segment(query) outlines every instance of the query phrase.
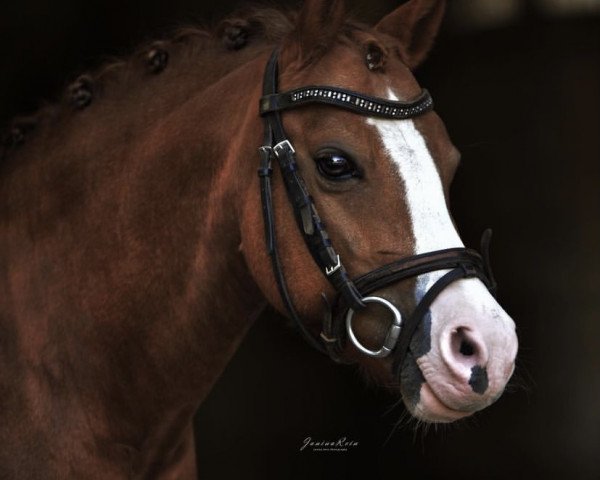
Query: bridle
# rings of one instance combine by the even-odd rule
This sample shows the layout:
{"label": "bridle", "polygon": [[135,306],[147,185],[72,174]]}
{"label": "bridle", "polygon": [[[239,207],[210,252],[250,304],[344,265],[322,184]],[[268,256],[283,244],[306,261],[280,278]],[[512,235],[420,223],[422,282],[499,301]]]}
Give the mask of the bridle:
{"label": "bridle", "polygon": [[[482,238],[482,255],[468,248],[453,248],[435,251],[403,258],[373,270],[355,279],[350,278],[326,231],[300,173],[294,149],[283,128],[280,112],[315,103],[330,105],[366,116],[401,120],[415,117],[433,109],[433,100],[425,89],[413,102],[391,101],[332,86],[307,86],[278,94],[278,51],[274,50],[268,62],[265,71],[259,109],[264,121],[264,141],[259,150],[261,161],[259,174],[266,243],[279,291],[290,316],[306,339],[314,347],[340,363],[347,337],[362,354],[374,357],[385,357],[393,353],[392,374],[398,375],[409,349],[411,338],[434,300],[445,288],[458,279],[474,277],[480,279],[494,295],[496,285],[490,268],[488,251],[491,231],[487,229]],[[331,306],[325,296],[327,307],[320,336],[316,337],[307,328],[297,312],[289,294],[278,251],[275,231],[271,185],[273,160],[278,162],[287,192],[299,229],[315,262],[338,294]],[[391,284],[426,273],[441,270],[449,270],[430,287],[409,317],[404,318],[396,306],[387,300],[372,293]],[[393,312],[392,324],[380,349],[371,350],[362,345],[353,333],[352,322],[354,312],[364,309],[368,303],[378,303]]]}

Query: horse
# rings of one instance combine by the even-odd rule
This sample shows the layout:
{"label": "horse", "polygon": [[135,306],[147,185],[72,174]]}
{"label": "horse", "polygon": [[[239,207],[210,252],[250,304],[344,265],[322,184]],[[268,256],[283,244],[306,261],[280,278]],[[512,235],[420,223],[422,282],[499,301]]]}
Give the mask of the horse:
{"label": "horse", "polygon": [[268,303],[292,319],[311,345],[340,362],[353,362],[400,397],[411,414],[425,422],[452,422],[489,406],[500,396],[513,370],[518,346],[514,322],[496,301],[486,244],[481,254],[465,248],[450,217],[448,203],[449,187],[460,159],[429,96],[412,75],[432,47],[443,16],[443,0],[408,0],[371,27],[348,18],[343,1],[306,0],[298,13],[254,8],[224,20],[213,32],[190,27],[77,79],[58,102],[12,123],[0,156],[0,470],[1,478],[196,478],[192,419],[254,321]]}

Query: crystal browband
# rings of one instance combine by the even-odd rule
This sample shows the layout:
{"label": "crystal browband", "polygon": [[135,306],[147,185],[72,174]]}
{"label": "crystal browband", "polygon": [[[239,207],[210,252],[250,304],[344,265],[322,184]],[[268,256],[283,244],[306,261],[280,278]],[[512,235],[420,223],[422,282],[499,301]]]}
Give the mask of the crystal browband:
{"label": "crystal browband", "polygon": [[271,94],[263,96],[260,101],[260,113],[264,114],[284,110],[305,104],[318,103],[328,104],[363,114],[387,118],[400,119],[412,118],[433,108],[433,99],[425,88],[415,101],[409,102],[388,100],[381,98],[373,97],[338,87],[308,86],[282,93]]}

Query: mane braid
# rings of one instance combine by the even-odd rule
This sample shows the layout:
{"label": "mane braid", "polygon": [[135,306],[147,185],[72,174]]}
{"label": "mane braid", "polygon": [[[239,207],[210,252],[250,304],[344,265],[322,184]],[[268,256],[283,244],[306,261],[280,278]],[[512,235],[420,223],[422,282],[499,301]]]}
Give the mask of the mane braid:
{"label": "mane braid", "polygon": [[[238,10],[211,28],[204,28],[197,26],[180,26],[164,39],[145,42],[125,58],[112,58],[94,70],[81,75],[66,86],[56,103],[46,103],[36,112],[26,116],[19,116],[10,121],[0,134],[0,169],[4,164],[3,160],[32,134],[46,131],[48,126],[59,128],[75,114],[99,101],[115,100],[118,104],[120,92],[123,103],[128,100],[127,92],[136,91],[135,86],[143,82],[149,83],[150,79],[164,70],[171,70],[188,72],[195,68],[202,72],[195,75],[189,87],[199,92],[208,87],[244,62],[249,60],[293,33],[298,12],[285,12],[276,8],[254,6]],[[369,28],[362,24],[347,20],[338,31],[338,41],[356,43],[355,32]],[[309,59],[310,64],[319,59],[319,54]]]}
{"label": "mane braid", "polygon": [[[0,131],[0,162],[6,158],[11,151],[25,141],[26,137],[48,125],[54,124],[74,110],[84,108],[102,98],[109,98],[113,89],[133,88],[134,83],[142,82],[148,77],[143,75],[143,65],[146,55],[153,49],[159,49],[172,55],[172,50],[176,51],[178,67],[186,68],[186,63],[202,66],[205,71],[221,71],[219,76],[201,75],[195,80],[194,85],[197,91],[206,88],[237,66],[240,62],[226,61],[227,56],[235,56],[224,37],[231,26],[244,33],[245,43],[239,47],[273,44],[280,41],[292,31],[296,12],[284,12],[278,9],[253,7],[235,12],[210,29],[197,26],[186,26],[178,27],[164,39],[149,41],[134,49],[132,53],[125,58],[113,58],[92,71],[84,74],[68,85],[54,103],[46,103],[36,112],[25,116],[21,115],[12,119]],[[73,104],[73,85],[82,81],[86,82],[91,97],[88,102],[77,103]],[[224,67],[218,63],[227,63]]]}

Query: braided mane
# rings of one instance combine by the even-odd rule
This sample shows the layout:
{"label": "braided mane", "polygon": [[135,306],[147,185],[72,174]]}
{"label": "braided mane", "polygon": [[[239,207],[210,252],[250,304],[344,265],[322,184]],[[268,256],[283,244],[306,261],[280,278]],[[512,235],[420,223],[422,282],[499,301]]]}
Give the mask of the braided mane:
{"label": "braided mane", "polygon": [[[279,41],[292,31],[296,12],[284,12],[278,9],[253,7],[238,11],[222,21],[215,28],[204,28],[196,26],[179,27],[164,39],[149,42],[138,47],[126,58],[112,59],[90,72],[81,75],[63,91],[56,102],[47,102],[35,113],[14,118],[4,129],[0,137],[0,161],[4,159],[10,151],[24,142],[35,130],[39,131],[49,124],[54,125],[65,117],[92,104],[115,96],[119,97],[165,70],[179,71],[179,75],[170,72],[172,77],[161,87],[160,95],[166,99],[180,97],[184,90],[200,91],[213,83],[243,62],[260,53],[262,47]],[[194,72],[198,72],[186,87],[182,77]]]}

